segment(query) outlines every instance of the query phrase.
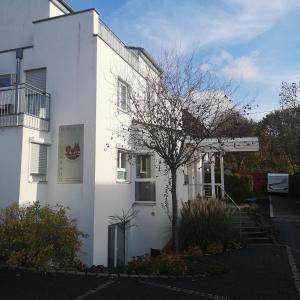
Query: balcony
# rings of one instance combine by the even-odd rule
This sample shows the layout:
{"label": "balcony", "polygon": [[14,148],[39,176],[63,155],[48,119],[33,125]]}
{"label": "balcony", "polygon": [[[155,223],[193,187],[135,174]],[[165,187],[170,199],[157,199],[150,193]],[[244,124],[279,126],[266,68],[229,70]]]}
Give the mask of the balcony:
{"label": "balcony", "polygon": [[0,127],[9,127],[22,126],[43,131],[49,131],[50,111],[50,94],[44,92],[28,84],[22,84],[0,88]]}

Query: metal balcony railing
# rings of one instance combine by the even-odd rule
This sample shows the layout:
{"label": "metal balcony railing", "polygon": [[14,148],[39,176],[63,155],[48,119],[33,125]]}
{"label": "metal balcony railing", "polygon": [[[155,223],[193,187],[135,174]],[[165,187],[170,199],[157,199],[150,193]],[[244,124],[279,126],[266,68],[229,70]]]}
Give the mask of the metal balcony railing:
{"label": "metal balcony railing", "polygon": [[50,94],[42,91],[37,88],[25,83],[17,85],[0,88],[0,127],[23,126],[44,131],[49,131],[50,109]]}

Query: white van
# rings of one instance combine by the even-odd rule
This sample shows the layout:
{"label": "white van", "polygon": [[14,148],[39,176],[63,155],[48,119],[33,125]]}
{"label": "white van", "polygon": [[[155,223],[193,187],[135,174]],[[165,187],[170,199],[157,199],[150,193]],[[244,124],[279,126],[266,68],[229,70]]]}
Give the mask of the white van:
{"label": "white van", "polygon": [[288,174],[278,173],[268,173],[268,182],[267,189],[269,193],[288,193],[289,191],[289,176]]}

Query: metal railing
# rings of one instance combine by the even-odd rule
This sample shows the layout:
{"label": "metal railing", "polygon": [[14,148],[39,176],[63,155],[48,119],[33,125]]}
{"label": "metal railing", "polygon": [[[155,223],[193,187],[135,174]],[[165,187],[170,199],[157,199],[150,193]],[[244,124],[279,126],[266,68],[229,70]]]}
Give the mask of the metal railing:
{"label": "metal railing", "polygon": [[242,223],[241,214],[241,208],[222,187],[223,186],[218,186],[218,189],[221,191],[218,193],[223,195],[222,199],[226,202],[228,213],[231,215],[237,214],[238,215],[239,225],[239,233],[241,238]]}
{"label": "metal railing", "polygon": [[136,70],[138,71],[139,69],[139,62],[138,57],[134,52],[127,48],[125,44],[115,35],[103,21],[99,20],[99,37],[106,43],[117,53],[130,65]]}
{"label": "metal railing", "polygon": [[17,85],[0,88],[0,127],[17,126],[24,126],[44,130],[49,130],[50,108],[50,95],[47,93],[42,91],[37,88],[25,83]]}
{"label": "metal railing", "polygon": [[215,191],[213,196],[213,189],[211,183],[206,183],[204,184],[188,184],[188,196],[190,200],[203,197],[210,198],[210,197],[221,198],[222,196],[221,189],[221,184],[215,184]]}

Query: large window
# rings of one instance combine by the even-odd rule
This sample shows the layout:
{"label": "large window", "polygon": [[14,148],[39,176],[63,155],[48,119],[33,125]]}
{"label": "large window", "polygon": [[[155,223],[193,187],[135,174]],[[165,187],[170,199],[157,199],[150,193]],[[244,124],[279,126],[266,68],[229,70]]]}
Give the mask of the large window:
{"label": "large window", "polygon": [[43,182],[47,180],[47,145],[44,144],[32,143],[29,145],[31,146],[30,157],[30,175],[32,179],[32,181],[37,182]]}
{"label": "large window", "polygon": [[135,201],[140,202],[140,201],[145,202],[155,202],[156,196],[156,186],[154,172],[152,157],[151,155],[136,155],[136,168],[135,191]]}
{"label": "large window", "polygon": [[130,171],[129,157],[128,152],[122,150],[118,150],[117,155],[117,181],[129,181]]}
{"label": "large window", "polygon": [[118,103],[118,108],[119,108],[124,111],[128,112],[130,107],[129,96],[129,88],[127,84],[120,80],[118,82],[118,100],[117,105]]}

